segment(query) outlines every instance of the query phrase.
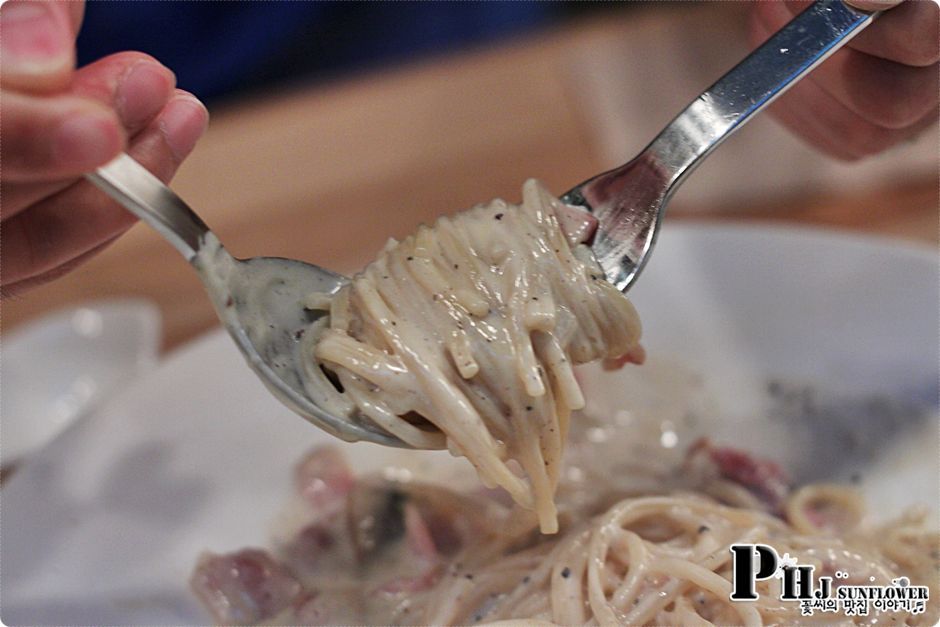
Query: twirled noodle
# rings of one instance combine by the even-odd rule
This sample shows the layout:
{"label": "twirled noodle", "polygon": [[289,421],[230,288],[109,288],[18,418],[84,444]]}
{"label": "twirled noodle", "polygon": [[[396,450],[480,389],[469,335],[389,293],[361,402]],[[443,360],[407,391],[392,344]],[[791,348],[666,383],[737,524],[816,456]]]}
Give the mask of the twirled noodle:
{"label": "twirled noodle", "polygon": [[[557,514],[553,501],[571,411],[585,405],[571,365],[603,358],[642,359],[639,318],[630,302],[606,280],[584,247],[566,237],[558,221],[564,205],[532,180],[523,186],[523,203],[516,207],[499,200],[440,220],[400,242],[390,241],[378,258],[329,301],[329,316],[319,320],[305,337],[307,384],[318,397],[329,396],[333,412],[368,422],[417,448],[444,448],[469,459],[487,487],[501,486],[522,506],[536,511],[542,532],[557,532]],[[343,392],[335,390],[323,368],[336,376]],[[520,465],[525,476],[519,477],[510,461]],[[322,308],[326,303],[318,297],[309,304]]]}

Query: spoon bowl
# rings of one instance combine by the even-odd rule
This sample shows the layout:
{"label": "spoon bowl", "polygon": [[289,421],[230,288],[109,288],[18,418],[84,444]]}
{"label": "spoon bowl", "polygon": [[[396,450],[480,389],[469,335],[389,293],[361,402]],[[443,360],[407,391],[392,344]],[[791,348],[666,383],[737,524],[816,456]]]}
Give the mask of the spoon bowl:
{"label": "spoon bowl", "polygon": [[304,360],[301,354],[302,338],[308,329],[324,312],[307,308],[303,305],[311,293],[335,294],[348,281],[345,277],[302,261],[271,257],[258,257],[242,260],[232,257],[210,232],[204,244],[192,262],[204,284],[220,319],[251,367],[274,396],[296,413],[305,417],[333,435],[347,441],[366,440],[392,446],[404,446],[399,440],[361,424],[340,418],[322,409],[327,402],[305,386],[302,377]]}
{"label": "spoon bowl", "polygon": [[240,260],[231,255],[193,210],[168,187],[128,155],[122,154],[86,178],[164,236],[193,266],[203,283],[221,321],[250,366],[273,395],[293,411],[327,432],[346,441],[367,441],[389,446],[408,447],[397,438],[324,410],[325,399],[311,397],[303,383],[303,362],[300,350],[302,335],[321,313],[304,306],[311,292],[334,294],[348,281],[343,276],[303,261],[271,257],[258,257]]}

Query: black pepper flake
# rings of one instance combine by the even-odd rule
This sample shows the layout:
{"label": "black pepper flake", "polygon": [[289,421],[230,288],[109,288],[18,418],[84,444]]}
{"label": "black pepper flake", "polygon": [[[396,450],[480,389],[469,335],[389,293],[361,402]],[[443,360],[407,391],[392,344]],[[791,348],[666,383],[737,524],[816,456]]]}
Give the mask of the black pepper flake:
{"label": "black pepper flake", "polygon": [[534,301],[538,301],[538,297],[532,297],[533,302]]}
{"label": "black pepper flake", "polygon": [[533,410],[533,406],[529,405],[527,405],[525,409],[527,410],[525,411],[531,411]]}
{"label": "black pepper flake", "polygon": [[298,340],[304,335],[305,331],[305,329],[301,328],[296,331],[294,335],[294,338]]}
{"label": "black pepper flake", "polygon": [[499,214],[495,214],[494,218],[497,220],[501,220],[503,218],[504,214],[502,213],[497,213]]}
{"label": "black pepper flake", "polygon": [[473,580],[473,575],[469,573],[468,572],[465,576],[466,579],[469,580]]}
{"label": "black pepper flake", "polygon": [[225,305],[228,309],[228,307],[232,307],[234,303],[233,298],[230,296],[229,296],[226,301]]}
{"label": "black pepper flake", "polygon": [[392,326],[397,326],[397,322],[395,321],[391,321]]}
{"label": "black pepper flake", "polygon": [[453,268],[455,269],[459,269],[459,265],[457,264],[453,264]]}
{"label": "black pepper flake", "polygon": [[561,574],[562,578],[566,579],[570,577],[571,572],[570,568],[566,566],[562,570],[560,574]]}
{"label": "black pepper flake", "polygon": [[706,532],[709,531],[709,527],[705,525],[701,525],[698,529],[698,533],[701,534]]}
{"label": "black pepper flake", "polygon": [[407,261],[411,261],[415,258],[413,256],[409,256],[405,259],[407,259]]}
{"label": "black pepper flake", "polygon": [[526,575],[522,580],[523,585],[524,584],[526,584],[530,583],[531,579],[530,576]]}
{"label": "black pepper flake", "polygon": [[592,274],[590,276],[591,279],[596,281],[598,277],[596,275]]}

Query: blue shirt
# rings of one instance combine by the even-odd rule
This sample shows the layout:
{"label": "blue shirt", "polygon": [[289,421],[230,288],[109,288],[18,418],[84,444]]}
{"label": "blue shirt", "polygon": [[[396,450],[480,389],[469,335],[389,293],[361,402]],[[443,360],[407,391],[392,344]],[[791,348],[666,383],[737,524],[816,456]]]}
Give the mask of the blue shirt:
{"label": "blue shirt", "polygon": [[80,66],[118,50],[139,50],[153,55],[177,74],[178,85],[209,101],[234,93],[290,79],[326,77],[466,46],[529,30],[551,20],[550,4],[531,2],[334,2],[302,1],[182,2],[118,0],[114,1],[91,1],[87,3],[84,23],[78,39],[78,57]]}

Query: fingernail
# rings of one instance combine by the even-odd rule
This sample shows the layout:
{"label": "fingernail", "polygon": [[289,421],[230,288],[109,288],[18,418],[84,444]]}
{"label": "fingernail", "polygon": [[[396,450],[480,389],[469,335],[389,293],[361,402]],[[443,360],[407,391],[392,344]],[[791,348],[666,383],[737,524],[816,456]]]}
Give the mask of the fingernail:
{"label": "fingernail", "polygon": [[192,151],[199,138],[205,133],[208,123],[208,112],[202,103],[192,96],[177,96],[166,107],[161,116],[159,126],[165,140],[177,159],[182,160]]}
{"label": "fingernail", "polygon": [[114,119],[105,112],[80,112],[72,115],[61,124],[54,135],[53,149],[55,158],[60,162],[67,163],[78,169],[96,167],[105,163],[120,151],[121,141],[116,129]]}
{"label": "fingernail", "polygon": [[135,127],[142,125],[158,113],[166,103],[173,85],[169,71],[160,65],[149,61],[140,61],[131,67],[121,81],[118,91],[118,109],[122,120],[126,126]]}
{"label": "fingernail", "polygon": [[59,69],[63,64],[71,63],[72,51],[71,34],[68,29],[68,25],[54,13],[50,4],[44,1],[28,0],[12,0],[0,6],[0,45],[5,70],[17,73],[40,74]]}

